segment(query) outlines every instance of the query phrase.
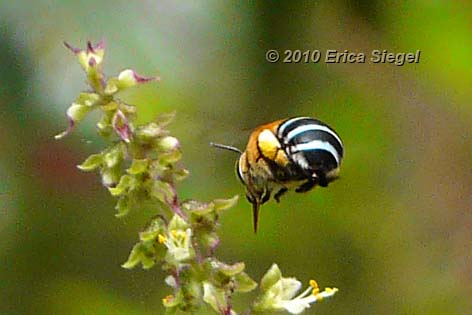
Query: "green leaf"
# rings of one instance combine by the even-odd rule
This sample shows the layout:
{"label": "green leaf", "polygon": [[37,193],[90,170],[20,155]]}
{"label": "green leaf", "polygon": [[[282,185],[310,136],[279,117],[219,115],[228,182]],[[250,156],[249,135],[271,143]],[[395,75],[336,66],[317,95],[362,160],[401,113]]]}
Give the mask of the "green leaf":
{"label": "green leaf", "polygon": [[147,159],[133,159],[131,166],[127,169],[127,172],[130,174],[134,175],[143,173],[148,170],[149,160]]}
{"label": "green leaf", "polygon": [[214,285],[209,282],[204,281],[203,284],[204,293],[203,300],[212,307],[215,311],[219,313],[221,312],[220,310],[225,308],[226,304],[225,293],[223,289],[215,287]]}
{"label": "green leaf", "polygon": [[126,269],[131,269],[135,267],[140,261],[141,251],[140,253],[141,248],[140,247],[140,243],[139,243],[135,245],[130,253],[130,254],[127,261],[121,266]]}
{"label": "green leaf", "polygon": [[182,299],[183,297],[180,307],[181,310],[187,313],[193,314],[197,310],[201,303],[202,297],[202,288],[201,281],[195,278],[195,275],[189,275],[188,279],[183,280],[181,285]]}
{"label": "green leaf", "polygon": [[106,167],[111,168],[118,165],[119,164],[123,161],[124,155],[126,148],[123,143],[118,143],[106,151],[103,156],[103,160],[106,166]]}
{"label": "green leaf", "polygon": [[115,185],[120,179],[120,171],[114,168],[102,168],[101,171],[101,176],[103,185],[107,187],[111,187]]}
{"label": "green leaf", "polygon": [[[111,101],[101,106],[101,109],[106,112],[114,112],[109,114],[112,115],[113,115],[116,110],[118,109],[119,105],[115,101]],[[110,121],[111,124],[111,119],[109,119]]]}
{"label": "green leaf", "polygon": [[114,131],[112,125],[112,115],[108,114],[110,113],[106,113],[102,115],[100,119],[97,123],[96,125],[99,131],[100,135],[102,135],[104,137],[109,137],[112,133]]}
{"label": "green leaf", "polygon": [[148,269],[152,268],[155,264],[155,262],[154,258],[146,256],[147,255],[142,255],[141,257],[141,261],[143,268],[144,269]]}
{"label": "green leaf", "polygon": [[119,91],[119,87],[118,89],[119,82],[118,78],[114,77],[112,77],[107,80],[107,81],[104,92],[107,95],[112,95]]}
{"label": "green leaf", "polygon": [[214,210],[214,205],[211,203],[199,202],[201,201],[194,200],[190,199],[192,200],[187,200],[183,202],[182,202],[181,206],[185,211],[190,212],[194,215],[202,216],[211,212]]}
{"label": "green leaf", "polygon": [[183,219],[178,215],[174,215],[169,223],[168,228],[169,231],[176,230],[186,230],[189,226],[185,220]]}
{"label": "green leaf", "polygon": [[148,269],[155,265],[154,253],[155,253],[152,243],[144,242],[140,242],[135,245],[132,250],[127,261],[121,267],[128,269],[134,268],[137,264],[141,263],[144,269]]}
{"label": "green leaf", "polygon": [[165,227],[165,223],[163,219],[159,216],[151,220],[151,221],[148,225],[145,230],[140,233],[139,236],[141,241],[152,241],[156,239],[158,235],[164,231]]}
{"label": "green leaf", "polygon": [[180,150],[173,150],[175,151],[167,152],[163,153],[159,155],[159,163],[164,164],[174,164],[180,160],[182,156],[182,154]]}
{"label": "green leaf", "polygon": [[277,264],[273,264],[271,267],[263,277],[261,280],[261,286],[262,291],[265,291],[269,289],[278,281],[282,278],[282,274]]}
{"label": "green leaf", "polygon": [[92,154],[81,164],[77,166],[80,170],[85,171],[91,171],[102,165],[103,161],[103,155],[101,154]]}
{"label": "green leaf", "polygon": [[114,187],[108,187],[108,189],[112,196],[118,196],[123,194],[133,185],[134,179],[131,175],[122,175],[120,179],[118,184]]}
{"label": "green leaf", "polygon": [[93,108],[82,104],[72,103],[72,105],[68,108],[67,112],[67,116],[73,121],[76,122],[80,122],[87,115],[88,111],[89,113],[92,109]]}
{"label": "green leaf", "polygon": [[236,275],[234,279],[236,283],[236,291],[239,292],[249,292],[253,290],[257,287],[257,283],[244,272],[242,272],[237,275]]}
{"label": "green leaf", "polygon": [[170,184],[165,182],[159,181],[154,181],[153,186],[151,190],[151,195],[159,200],[165,204],[168,204],[172,202],[174,198],[175,193]]}
{"label": "green leaf", "polygon": [[130,202],[128,196],[121,196],[116,205],[115,208],[118,212],[114,215],[119,218],[123,217],[127,215],[131,209],[131,207]]}
{"label": "green leaf", "polygon": [[[220,240],[217,233],[212,231],[208,232],[209,231],[205,231],[199,233],[200,242],[204,248],[209,249],[215,250],[216,248],[220,242]],[[198,228],[193,227],[196,229]]]}
{"label": "green leaf", "polygon": [[155,116],[157,117],[153,120],[162,127],[164,127],[170,124],[174,119],[176,115],[176,111],[169,113],[164,113],[157,116]]}
{"label": "green leaf", "polygon": [[216,211],[220,211],[228,209],[235,206],[238,201],[239,197],[240,196],[236,195],[235,196],[229,199],[215,199],[213,202]]}
{"label": "green leaf", "polygon": [[228,265],[223,263],[220,263],[218,267],[218,271],[222,273],[227,276],[231,277],[236,275],[244,271],[245,267],[245,266],[244,262],[239,262],[232,265]]}
{"label": "green leaf", "polygon": [[188,177],[189,173],[189,171],[185,169],[181,168],[181,169],[174,170],[172,174],[175,181],[181,181],[187,177]]}
{"label": "green leaf", "polygon": [[91,107],[97,105],[101,100],[101,99],[100,95],[96,93],[91,93],[83,92],[81,93],[80,93],[78,98],[77,99],[77,103],[87,106]]}
{"label": "green leaf", "polygon": [[157,138],[161,136],[166,133],[166,131],[158,125],[155,123],[149,123],[142,126],[136,130],[135,135],[137,139],[144,142],[148,142]]}

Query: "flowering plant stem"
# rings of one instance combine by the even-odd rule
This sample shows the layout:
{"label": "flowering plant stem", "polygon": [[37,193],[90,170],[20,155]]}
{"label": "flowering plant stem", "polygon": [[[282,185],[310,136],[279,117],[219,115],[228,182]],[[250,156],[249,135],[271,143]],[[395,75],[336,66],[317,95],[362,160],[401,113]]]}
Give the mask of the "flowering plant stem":
{"label": "flowering plant stem", "polygon": [[[66,47],[74,53],[85,72],[90,89],[80,94],[67,111],[69,126],[66,131],[56,136],[57,139],[64,137],[91,111],[98,111],[102,114],[97,124],[98,133],[110,143],[102,152],[90,156],[78,167],[84,171],[98,170],[103,184],[116,199],[117,217],[123,217],[138,205],[149,205],[156,209],[156,216],[151,218],[145,229],[139,233],[139,240],[122,266],[128,270],[140,264],[145,269],[158,265],[168,274],[164,281],[171,288],[171,293],[162,299],[167,314],[184,313],[194,313],[206,304],[219,315],[237,314],[232,305],[232,299],[235,294],[248,292],[257,288],[257,283],[244,272],[246,265],[242,262],[227,264],[215,258],[215,251],[220,242],[217,232],[219,218],[223,211],[232,207],[237,203],[238,197],[203,202],[194,200],[179,201],[176,184],[187,176],[188,172],[180,162],[182,153],[178,139],[172,137],[166,127],[173,120],[174,114],[164,114],[144,125],[135,126],[136,107],[125,103],[116,96],[119,92],[134,86],[160,79],[142,77],[132,70],[124,70],[115,77],[106,78],[101,70],[105,49],[103,41],[95,45],[88,42],[85,49],[76,48],[66,43]],[[261,280],[259,294],[244,314],[254,314],[283,311],[298,315],[315,302],[333,295],[338,289],[328,288],[321,292],[313,279],[308,289],[296,296],[302,285],[297,279],[284,277],[275,263]]]}

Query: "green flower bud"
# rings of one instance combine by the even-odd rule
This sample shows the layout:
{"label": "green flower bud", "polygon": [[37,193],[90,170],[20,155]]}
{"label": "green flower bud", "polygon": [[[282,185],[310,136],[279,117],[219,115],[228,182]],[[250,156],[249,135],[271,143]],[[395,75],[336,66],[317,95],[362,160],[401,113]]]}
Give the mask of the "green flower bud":
{"label": "green flower bud", "polygon": [[216,211],[219,212],[233,207],[237,204],[239,197],[240,196],[236,195],[234,197],[227,199],[217,199],[213,200],[213,203]]}
{"label": "green flower bud", "polygon": [[101,166],[103,162],[103,155],[101,154],[92,154],[81,164],[77,166],[80,170],[85,171],[91,171]]}
{"label": "green flower bud", "polygon": [[273,264],[269,270],[266,273],[261,280],[261,286],[260,286],[263,291],[265,291],[272,287],[274,284],[282,278],[282,274],[277,264]]}
{"label": "green flower bud", "polygon": [[103,76],[100,69],[104,57],[105,45],[103,41],[102,41],[97,44],[92,46],[91,42],[87,42],[87,49],[85,50],[73,47],[67,43],[64,43],[66,47],[70,49],[77,57],[82,67],[86,73],[89,80],[89,83],[96,92],[101,92],[103,88]]}
{"label": "green flower bud", "polygon": [[141,174],[147,171],[148,170],[149,160],[147,159],[133,159],[131,166],[127,169],[127,173],[132,175]]}
{"label": "green flower bud", "polygon": [[67,111],[67,116],[72,120],[75,122],[80,122],[86,115],[91,109],[91,107],[84,105],[76,103],[73,103],[69,108]]}
{"label": "green flower bud", "polygon": [[160,78],[156,77],[152,77],[146,78],[139,75],[134,71],[130,69],[126,69],[119,74],[118,79],[118,86],[120,90],[135,86],[135,85],[149,82],[155,80],[160,80]]}
{"label": "green flower bud", "polygon": [[123,114],[121,110],[117,110],[112,120],[112,124],[113,128],[118,135],[124,142],[129,143],[131,139],[132,135],[132,127],[125,115]]}
{"label": "green flower bud", "polygon": [[155,123],[150,123],[145,125],[138,128],[135,133],[136,138],[146,143],[152,141],[166,133],[160,126]]}
{"label": "green flower bud", "polygon": [[77,48],[72,46],[66,42],[64,42],[65,46],[74,53],[77,57],[83,69],[87,72],[90,67],[94,66],[96,67],[100,66],[103,60],[105,48],[105,45],[104,41],[101,41],[93,46],[91,42],[87,42],[87,49],[85,50]]}
{"label": "green flower bud", "polygon": [[219,272],[226,276],[231,277],[236,275],[244,271],[245,267],[245,266],[244,262],[239,262],[232,265],[230,265],[219,262],[217,268]]}
{"label": "green flower bud", "polygon": [[65,46],[71,50],[77,57],[83,69],[87,72],[90,67],[96,67],[100,66],[103,60],[105,49],[105,45],[104,41],[101,41],[93,46],[91,42],[87,42],[87,49],[85,50],[77,48],[72,46],[66,42],[64,42]]}
{"label": "green flower bud", "polygon": [[257,287],[257,283],[244,272],[242,272],[234,276],[235,287],[235,291],[238,292],[243,292],[241,293],[249,292],[253,290]]}
{"label": "green flower bud", "polygon": [[180,145],[178,140],[177,139],[177,138],[170,136],[166,136],[158,141],[157,144],[157,148],[162,151],[165,152],[175,151],[176,150],[180,148]]}

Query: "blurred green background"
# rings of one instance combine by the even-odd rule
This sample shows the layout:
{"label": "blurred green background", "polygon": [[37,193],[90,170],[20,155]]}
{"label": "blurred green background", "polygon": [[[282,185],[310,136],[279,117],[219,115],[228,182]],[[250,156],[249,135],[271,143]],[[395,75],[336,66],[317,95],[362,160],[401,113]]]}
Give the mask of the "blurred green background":
{"label": "blurred green background", "polygon": [[[148,121],[158,113],[177,110],[177,118],[170,130],[182,141],[185,164],[192,174],[180,187],[181,198],[208,200],[244,193],[234,174],[235,154],[208,147],[210,140],[244,148],[251,129],[260,124],[288,116],[309,115],[325,121],[335,128],[344,140],[346,153],[340,179],[327,189],[318,189],[306,194],[288,194],[279,205],[272,201],[263,207],[258,235],[252,233],[250,205],[243,199],[222,218],[219,257],[227,262],[246,261],[248,273],[257,279],[276,261],[286,276],[295,276],[306,283],[312,277],[322,286],[336,286],[341,290],[334,298],[315,306],[306,313],[323,314],[470,314],[472,290],[472,87],[472,5],[440,1],[410,1],[389,5],[381,1],[331,1],[279,3],[152,1],[119,1],[2,1],[0,5],[0,125],[0,314],[162,314],[161,298],[170,293],[157,267],[149,271],[121,269],[149,214],[133,213],[121,220],[114,217],[114,200],[100,184],[97,174],[81,173],[74,166],[104,145],[94,133],[94,116],[86,120],[66,140],[56,141],[52,137],[66,127],[65,110],[85,87],[83,73],[72,54],[62,46],[63,39],[83,48],[87,40],[107,39],[105,73],[112,75],[129,66],[144,75],[159,75],[163,82],[147,84],[121,96],[125,100],[138,105],[140,121]],[[421,50],[421,63],[398,66],[386,64],[301,64],[267,63],[265,53],[268,49],[345,50],[369,54],[374,49],[402,52]],[[244,304],[244,298],[235,301],[236,308]]]}

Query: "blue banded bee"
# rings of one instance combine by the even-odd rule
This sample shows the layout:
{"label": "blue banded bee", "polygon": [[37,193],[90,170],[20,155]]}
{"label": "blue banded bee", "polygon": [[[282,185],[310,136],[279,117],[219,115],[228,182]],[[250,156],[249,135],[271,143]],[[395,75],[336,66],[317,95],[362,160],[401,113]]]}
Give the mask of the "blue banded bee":
{"label": "blue banded bee", "polygon": [[240,156],[236,164],[236,171],[239,178],[246,188],[246,197],[253,206],[253,215],[254,231],[257,232],[259,210],[260,206],[269,200],[273,191],[275,200],[279,202],[282,195],[290,189],[294,188],[297,193],[307,192],[316,186],[327,187],[329,183],[338,178],[339,171],[343,156],[344,150],[342,141],[336,132],[326,124],[316,119],[308,117],[296,117],[288,119],[279,120],[257,127],[251,134],[245,151],[243,152],[234,147],[211,143],[212,146],[239,152]]}

